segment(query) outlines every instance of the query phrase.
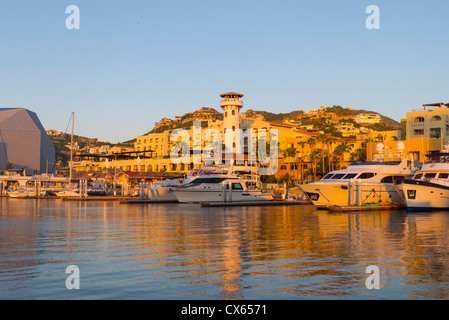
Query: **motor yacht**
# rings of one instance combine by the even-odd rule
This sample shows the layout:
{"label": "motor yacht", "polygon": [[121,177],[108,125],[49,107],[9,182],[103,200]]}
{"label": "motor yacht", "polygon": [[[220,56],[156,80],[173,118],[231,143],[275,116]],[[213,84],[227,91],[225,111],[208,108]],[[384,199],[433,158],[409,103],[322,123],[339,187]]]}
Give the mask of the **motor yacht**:
{"label": "motor yacht", "polygon": [[405,204],[403,199],[394,185],[408,177],[412,177],[412,167],[405,158],[401,161],[374,161],[354,162],[344,169],[333,171],[326,175],[321,180],[309,184],[301,185],[301,189],[318,209],[325,209],[329,206],[349,206]]}
{"label": "motor yacht", "polygon": [[266,201],[273,200],[273,195],[262,190],[261,187],[260,181],[254,180],[250,180],[216,174],[212,175],[198,177],[190,182],[177,187],[170,188],[175,195],[178,201],[182,203],[219,202],[231,202],[254,201]]}
{"label": "motor yacht", "polygon": [[420,170],[416,172],[413,178],[403,180],[402,183],[397,185],[396,187],[406,203],[408,210],[434,210],[449,209],[449,153],[435,153],[427,155],[429,161],[423,164]]}
{"label": "motor yacht", "polygon": [[223,178],[238,178],[232,167],[228,166],[208,166],[203,168],[197,168],[193,169],[188,173],[186,177],[182,182],[176,179],[160,181],[156,182],[151,185],[149,189],[149,193],[151,200],[155,201],[164,202],[174,202],[178,201],[176,196],[172,189],[173,188],[183,186],[193,182],[196,179],[200,177],[205,177],[214,175],[214,177]]}

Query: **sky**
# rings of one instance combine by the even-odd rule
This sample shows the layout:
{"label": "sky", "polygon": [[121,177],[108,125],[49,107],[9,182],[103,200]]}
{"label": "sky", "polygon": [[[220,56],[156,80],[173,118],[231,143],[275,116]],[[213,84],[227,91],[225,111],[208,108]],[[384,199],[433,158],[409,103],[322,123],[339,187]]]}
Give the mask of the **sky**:
{"label": "sky", "polygon": [[[125,1],[81,0],[0,0],[0,107],[24,107],[37,114],[45,128],[67,132],[71,113],[75,111],[75,134],[115,143],[129,140],[146,133],[163,117],[173,118],[208,106],[220,111],[220,94],[231,91],[244,94],[243,112],[248,109],[269,111],[274,113],[316,109],[323,105],[337,105],[375,111],[398,121],[409,111],[421,109],[424,103],[449,102],[449,24],[447,18],[449,0],[418,1],[414,0],[302,0],[288,1],[240,0],[214,1],[129,0]],[[65,11],[70,4],[79,7],[80,29],[68,29],[65,22],[71,14]],[[366,22],[372,15],[365,10],[370,4],[379,7],[379,29],[367,29]]]}

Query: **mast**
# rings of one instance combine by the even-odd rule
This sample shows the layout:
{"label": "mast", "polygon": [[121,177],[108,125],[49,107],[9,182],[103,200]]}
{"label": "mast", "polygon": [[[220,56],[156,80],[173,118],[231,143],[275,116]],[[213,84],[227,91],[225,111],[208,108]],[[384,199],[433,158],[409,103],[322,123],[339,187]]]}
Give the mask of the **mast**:
{"label": "mast", "polygon": [[71,185],[72,178],[73,160],[73,142],[74,124],[74,112],[72,112],[72,122],[71,139],[71,147],[70,164],[70,175],[69,182]]}

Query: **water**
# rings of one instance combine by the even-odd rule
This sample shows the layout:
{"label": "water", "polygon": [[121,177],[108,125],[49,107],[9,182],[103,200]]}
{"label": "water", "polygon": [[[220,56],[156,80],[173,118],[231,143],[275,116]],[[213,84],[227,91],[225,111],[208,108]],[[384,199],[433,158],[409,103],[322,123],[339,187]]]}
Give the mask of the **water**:
{"label": "water", "polygon": [[[449,212],[411,213],[404,211],[384,211],[337,213],[317,210],[312,206],[204,208],[194,204],[160,204],[126,205],[115,202],[77,202],[57,200],[27,200],[2,198],[0,202],[0,299],[148,299],[152,300],[281,299],[449,299]],[[66,289],[66,268],[70,265],[77,265],[80,271],[80,290]],[[371,264],[380,268],[380,289],[368,290],[365,283],[369,275],[365,270]]]}

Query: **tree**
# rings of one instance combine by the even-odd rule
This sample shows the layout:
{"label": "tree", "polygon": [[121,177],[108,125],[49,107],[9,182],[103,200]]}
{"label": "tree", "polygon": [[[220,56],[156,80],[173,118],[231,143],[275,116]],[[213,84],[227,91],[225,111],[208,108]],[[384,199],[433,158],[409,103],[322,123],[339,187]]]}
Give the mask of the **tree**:
{"label": "tree", "polygon": [[312,151],[309,156],[310,159],[313,164],[313,180],[317,180],[317,164],[318,160],[322,153],[323,152],[319,149],[315,149],[317,150]]}
{"label": "tree", "polygon": [[304,180],[303,169],[303,165],[305,157],[304,152],[304,150],[306,143],[305,141],[302,141],[297,143],[301,149],[301,154],[297,159],[300,165],[300,174],[301,180]]}
{"label": "tree", "polygon": [[324,134],[320,134],[318,138],[318,140],[321,144],[321,164],[322,172],[324,175],[324,146],[327,142],[328,136]]}
{"label": "tree", "polygon": [[327,144],[328,160],[328,168],[329,172],[333,170],[333,164],[332,166],[333,160],[333,155],[332,148],[332,144],[336,142],[336,138],[335,138],[331,136],[327,136],[325,140],[326,144]]}
{"label": "tree", "polygon": [[358,148],[352,153],[351,154],[351,155],[355,161],[362,161],[366,160],[366,149],[364,148]]}
{"label": "tree", "polygon": [[342,163],[344,156],[345,153],[350,152],[352,148],[349,144],[345,143],[340,143],[334,150],[334,155],[335,155],[339,158],[340,166],[340,170],[342,167]]}

